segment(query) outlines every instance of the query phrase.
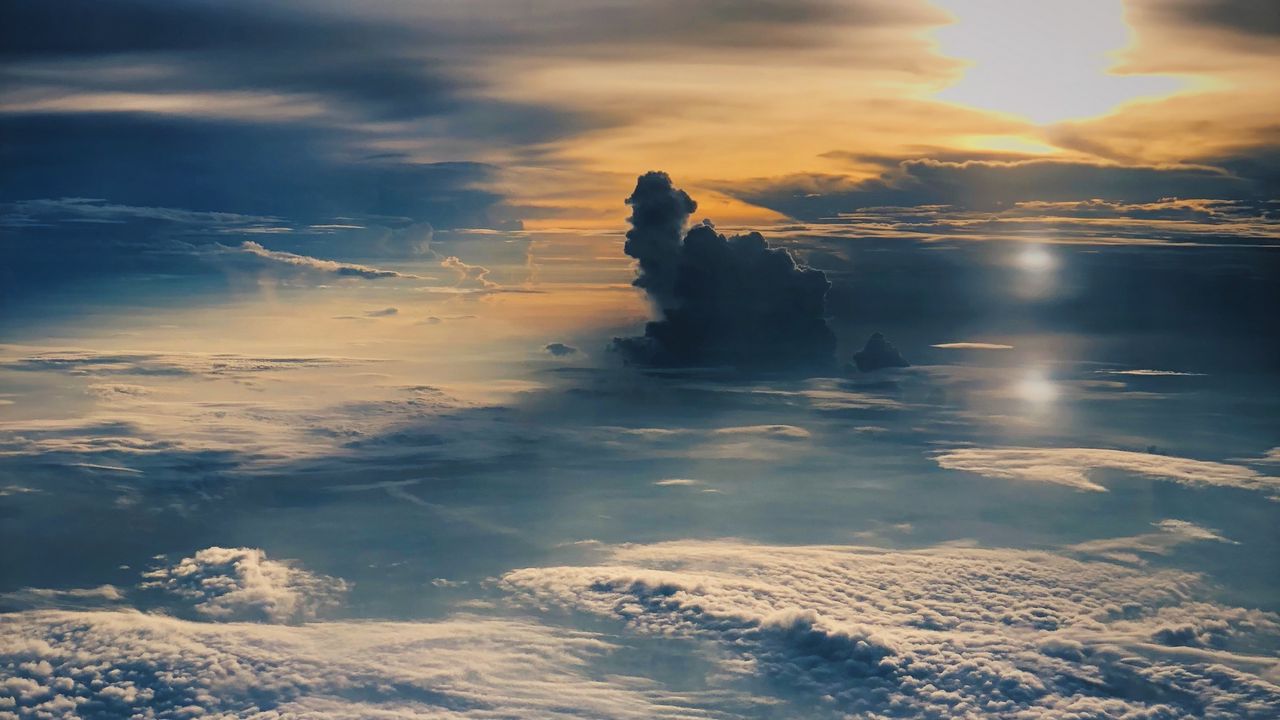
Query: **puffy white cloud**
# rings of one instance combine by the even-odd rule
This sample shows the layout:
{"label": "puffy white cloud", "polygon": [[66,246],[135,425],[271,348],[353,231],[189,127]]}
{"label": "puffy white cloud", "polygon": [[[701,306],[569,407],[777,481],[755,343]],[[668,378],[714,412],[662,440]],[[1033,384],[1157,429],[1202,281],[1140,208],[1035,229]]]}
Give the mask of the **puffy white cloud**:
{"label": "puffy white cloud", "polygon": [[1229,487],[1267,492],[1274,501],[1280,491],[1280,478],[1267,476],[1243,466],[1140,452],[1091,448],[953,448],[936,453],[933,458],[943,468],[968,472],[990,478],[1058,484],[1086,491],[1105,492],[1106,488],[1090,479],[1089,472],[1102,469],[1116,470],[1152,478],[1170,480],[1184,485]]}
{"label": "puffy white cloud", "polygon": [[551,628],[530,622],[461,617],[435,623],[367,622],[315,623],[300,626],[202,623],[128,611],[106,612],[33,611],[0,616],[0,717],[60,717],[109,718],[249,717],[264,720],[280,718],[541,718],[692,719],[710,715],[688,706],[687,698],[665,694],[647,680],[617,676],[597,680],[590,675],[590,662],[613,648],[593,634]]}
{"label": "puffy white cloud", "polygon": [[284,561],[270,560],[261,549],[209,547],[175,563],[143,574],[148,580],[141,587],[160,589],[193,603],[192,610],[203,618],[226,621],[244,620],[283,623],[313,620],[325,610],[336,606],[349,587],[343,580],[310,572]]}
{"label": "puffy white cloud", "polygon": [[456,287],[471,289],[493,289],[500,286],[487,278],[491,270],[485,267],[466,263],[455,256],[449,256],[440,262],[441,267],[454,271],[457,276]]}
{"label": "puffy white cloud", "polygon": [[1275,615],[1195,601],[1208,592],[1197,576],[1173,570],[1149,571],[1105,562],[1084,562],[1045,552],[948,548],[903,552],[851,547],[770,547],[728,542],[681,541],[615,549],[608,565],[517,570],[503,577],[503,586],[537,606],[566,608],[624,620],[632,630],[656,635],[700,638],[720,645],[724,670],[768,681],[768,686],[814,707],[809,716],[992,718],[1082,718],[1269,717],[1280,711],[1275,658],[1248,651],[1280,640],[1280,623]]}

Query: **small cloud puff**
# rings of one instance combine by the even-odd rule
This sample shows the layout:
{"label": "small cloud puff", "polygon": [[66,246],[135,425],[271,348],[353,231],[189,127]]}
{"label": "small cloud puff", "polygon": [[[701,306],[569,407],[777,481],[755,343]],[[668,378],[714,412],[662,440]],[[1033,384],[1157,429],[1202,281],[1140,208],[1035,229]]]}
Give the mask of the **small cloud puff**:
{"label": "small cloud puff", "polygon": [[499,284],[488,279],[490,271],[487,267],[465,263],[456,256],[450,256],[442,260],[440,266],[455,272],[458,277],[454,287],[470,289],[492,289],[499,288]]}
{"label": "small cloud puff", "polygon": [[209,547],[174,564],[143,573],[147,581],[140,586],[145,589],[159,589],[193,604],[191,609],[201,618],[217,621],[251,621],[273,623],[293,623],[313,620],[322,612],[337,605],[350,586],[343,580],[306,571],[286,561],[269,560],[261,549]]}
{"label": "small cloud puff", "polygon": [[544,351],[555,357],[565,357],[573,355],[579,352],[578,348],[559,342],[554,342],[544,346]]}

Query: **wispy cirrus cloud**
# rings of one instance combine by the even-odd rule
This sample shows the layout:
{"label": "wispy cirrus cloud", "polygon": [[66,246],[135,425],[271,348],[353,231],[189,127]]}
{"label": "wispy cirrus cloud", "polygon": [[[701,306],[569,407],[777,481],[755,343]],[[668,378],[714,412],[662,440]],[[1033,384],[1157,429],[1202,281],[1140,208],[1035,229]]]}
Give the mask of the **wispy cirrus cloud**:
{"label": "wispy cirrus cloud", "polygon": [[281,251],[270,250],[255,241],[245,241],[236,247],[219,246],[215,255],[229,256],[234,261],[240,256],[248,256],[262,262],[265,267],[281,270],[332,276],[340,278],[375,280],[382,279],[422,279],[419,276],[357,264],[327,260]]}
{"label": "wispy cirrus cloud", "polygon": [[1131,451],[1095,448],[954,448],[934,453],[934,459],[942,468],[967,472],[989,478],[1055,484],[1091,492],[1106,492],[1107,488],[1090,478],[1092,471],[1113,470],[1154,479],[1168,480],[1191,487],[1227,487],[1264,492],[1273,500],[1280,500],[1280,478],[1264,475],[1250,468],[1239,465]]}

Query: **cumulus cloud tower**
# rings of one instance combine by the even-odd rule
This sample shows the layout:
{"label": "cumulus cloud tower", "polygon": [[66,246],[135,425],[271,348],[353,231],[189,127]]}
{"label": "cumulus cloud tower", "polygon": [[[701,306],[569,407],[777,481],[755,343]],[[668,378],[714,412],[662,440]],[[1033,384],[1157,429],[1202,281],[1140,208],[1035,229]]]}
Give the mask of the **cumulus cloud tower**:
{"label": "cumulus cloud tower", "polygon": [[687,193],[675,187],[667,173],[651,172],[642,175],[627,202],[632,208],[625,252],[639,261],[639,273],[634,285],[644,288],[663,316],[647,325],[644,336],[615,339],[615,346],[630,362],[662,366],[726,365],[780,369],[826,365],[832,361],[836,341],[825,320],[825,298],[830,285],[823,272],[800,265],[786,249],[773,247],[757,232],[726,238],[707,221],[685,232],[686,223],[698,205]]}
{"label": "cumulus cloud tower", "polygon": [[625,253],[639,261],[640,273],[633,284],[644,289],[661,309],[674,305],[674,289],[681,250],[681,239],[688,219],[698,206],[686,192],[674,187],[670,178],[665,172],[651,171],[639,177],[635,189],[625,202],[633,209],[628,221],[633,227],[626,234]]}

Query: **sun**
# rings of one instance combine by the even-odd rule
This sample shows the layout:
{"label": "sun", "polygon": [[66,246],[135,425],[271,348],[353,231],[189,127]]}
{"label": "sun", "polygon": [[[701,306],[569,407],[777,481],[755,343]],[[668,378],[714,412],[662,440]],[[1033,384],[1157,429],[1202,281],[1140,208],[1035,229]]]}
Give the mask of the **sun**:
{"label": "sun", "polygon": [[941,53],[969,63],[961,79],[938,94],[937,98],[973,107],[1020,116],[1040,125],[1104,115],[1127,102],[1164,96],[1185,86],[1186,81],[1177,77],[1149,75],[1124,75],[1114,72],[1119,53],[1132,43],[1132,31],[1126,22],[1122,0],[932,0],[955,18],[954,22],[934,32]]}

